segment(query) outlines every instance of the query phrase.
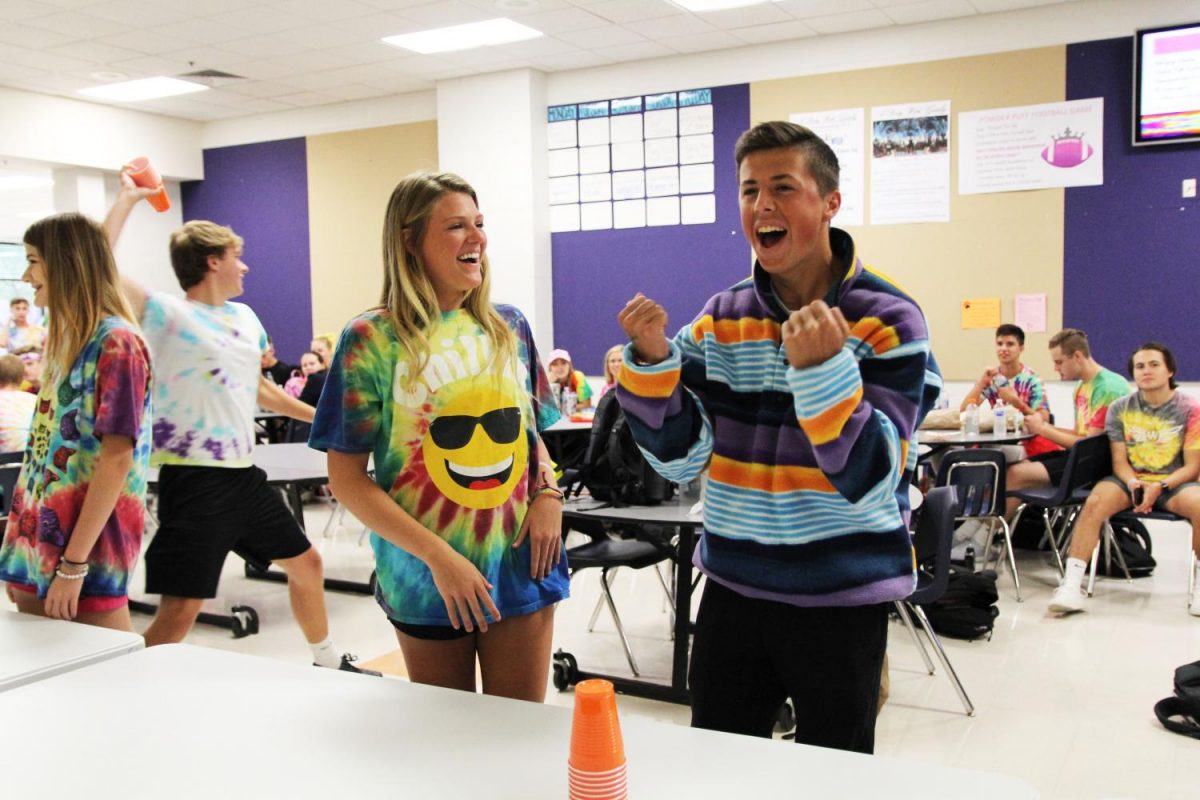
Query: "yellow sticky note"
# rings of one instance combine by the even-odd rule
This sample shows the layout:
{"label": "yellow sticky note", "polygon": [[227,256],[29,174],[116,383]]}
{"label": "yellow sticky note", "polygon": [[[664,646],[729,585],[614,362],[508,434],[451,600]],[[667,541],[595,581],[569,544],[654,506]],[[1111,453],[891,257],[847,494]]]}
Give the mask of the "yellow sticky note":
{"label": "yellow sticky note", "polygon": [[994,328],[1000,325],[1001,319],[1001,298],[974,298],[963,300],[961,308],[961,325],[962,329],[985,328]]}

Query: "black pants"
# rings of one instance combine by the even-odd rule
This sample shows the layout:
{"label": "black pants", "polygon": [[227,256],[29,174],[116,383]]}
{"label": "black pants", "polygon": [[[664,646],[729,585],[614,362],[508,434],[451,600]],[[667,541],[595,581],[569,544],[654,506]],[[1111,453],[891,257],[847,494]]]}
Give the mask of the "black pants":
{"label": "black pants", "polygon": [[776,716],[786,697],[792,698],[797,714],[796,742],[869,754],[873,752],[877,701],[887,638],[887,605],[803,608],[774,601],[747,598],[710,580],[706,584],[697,617],[689,674],[693,727],[764,737],[770,737]]}

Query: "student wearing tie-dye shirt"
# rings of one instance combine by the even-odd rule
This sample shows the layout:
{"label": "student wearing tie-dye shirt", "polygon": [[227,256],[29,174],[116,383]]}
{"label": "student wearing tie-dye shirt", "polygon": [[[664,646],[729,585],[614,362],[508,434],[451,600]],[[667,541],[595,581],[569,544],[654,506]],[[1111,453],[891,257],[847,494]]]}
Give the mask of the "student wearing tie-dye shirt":
{"label": "student wearing tie-dye shirt", "polygon": [[693,561],[708,578],[699,608],[689,674],[693,726],[769,738],[781,703],[790,695],[797,712],[796,742],[869,753],[873,748],[889,606],[915,589],[913,550],[908,528],[907,487],[917,460],[913,438],[918,420],[931,408],[941,385],[922,313],[916,303],[892,282],[862,265],[851,236],[829,226],[840,205],[837,156],[815,133],[789,122],[764,122],[741,135],[736,147],[743,233],[757,256],[752,277],[712,297],[696,319],[667,340],[667,316],[661,305],[639,294],[618,315],[629,340],[616,391],[636,441],[654,468],[670,481],[692,481],[707,467],[703,530]]}
{"label": "student wearing tie-dye shirt", "polygon": [[341,336],[317,411],[309,446],[328,451],[330,480],[337,498],[372,530],[377,572],[376,598],[395,630],[412,681],[475,691],[475,663],[478,658],[485,693],[542,702],[545,696],[555,604],[569,594],[566,558],[561,549],[561,498],[540,432],[558,419],[547,379],[539,363],[530,327],[518,310],[489,303],[491,268],[485,256],[487,240],[474,190],[457,175],[420,173],[403,178],[391,196],[384,223],[385,282],[380,306],[352,320]]}
{"label": "student wearing tie-dye shirt", "polygon": [[23,278],[34,287],[36,304],[50,311],[46,369],[0,552],[0,575],[20,611],[133,631],[128,609],[128,581],[139,556],[145,516],[146,469],[150,450],[149,390],[151,375],[148,351],[119,288],[117,270],[103,230],[80,214],[64,214],[40,220],[27,230],[24,238],[29,266]]}
{"label": "student wearing tie-dye shirt", "polygon": [[[1048,607],[1057,614],[1084,611],[1086,595],[1081,587],[1087,565],[1099,540],[1101,527],[1112,515],[1131,508],[1140,514],[1163,509],[1188,519],[1192,525],[1192,553],[1200,557],[1200,463],[1200,401],[1177,390],[1175,357],[1166,345],[1149,341],[1131,355],[1128,370],[1138,390],[1111,403],[1106,415],[1106,431],[1111,447],[1113,475],[1095,484],[1074,526],[1065,573]],[[1189,600],[1189,612],[1200,617],[1200,582]]]}
{"label": "student wearing tie-dye shirt", "polygon": [[[331,639],[325,610],[322,561],[275,487],[269,486],[266,472],[253,463],[255,404],[302,421],[312,421],[312,408],[287,395],[260,372],[261,357],[268,337],[251,308],[232,299],[242,294],[248,268],[242,260],[242,239],[228,227],[193,219],[170,234],[170,263],[185,297],[147,290],[126,276],[122,288],[142,324],[157,372],[154,390],[153,461],[158,467],[158,529],[145,555],[147,592],[162,595],[154,620],[144,632],[147,646],[183,641],[197,618],[205,599],[215,597],[224,563],[230,551],[263,568],[273,563],[287,574],[292,613],[311,650],[315,666],[354,672],[367,672],[353,665],[354,657],[338,652]],[[154,191],[135,186],[126,168],[120,176],[121,188],[104,224],[111,241],[115,243],[131,211]]]}

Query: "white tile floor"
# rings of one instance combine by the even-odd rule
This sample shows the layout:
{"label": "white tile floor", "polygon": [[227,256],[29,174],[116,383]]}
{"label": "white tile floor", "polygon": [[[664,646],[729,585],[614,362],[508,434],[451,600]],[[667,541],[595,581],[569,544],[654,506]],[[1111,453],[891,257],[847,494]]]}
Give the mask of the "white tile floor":
{"label": "white tile floor", "polygon": [[[892,694],[878,721],[877,752],[883,755],[1017,775],[1035,785],[1044,798],[1134,798],[1184,800],[1200,797],[1200,742],[1164,731],[1152,713],[1153,703],[1171,693],[1173,667],[1200,658],[1200,618],[1189,617],[1185,609],[1188,531],[1180,524],[1150,523],[1158,565],[1154,576],[1131,583],[1101,579],[1085,614],[1056,619],[1045,611],[1056,573],[1035,553],[1019,552],[1025,602],[1017,605],[1007,573],[1001,576],[1000,614],[992,641],[944,641],[949,655],[977,708],[976,718],[966,717],[945,675],[928,676],[907,633],[894,622],[890,647]],[[255,607],[260,617],[261,633],[238,640],[216,627],[198,626],[188,639],[191,643],[293,661],[307,661],[309,652],[291,618],[283,585],[244,579],[240,559],[228,562],[216,611],[238,602]],[[645,676],[667,679],[670,661],[667,616],[657,581],[648,571],[624,573],[616,581],[617,602]],[[602,613],[596,633],[586,633],[586,622],[600,591],[597,576],[590,570],[575,578],[572,598],[559,606],[554,644],[575,654],[586,668],[625,674],[628,669],[607,612]],[[368,659],[397,650],[392,631],[370,597],[331,592],[326,596],[336,645]],[[323,505],[309,505],[306,515],[331,577],[365,581],[372,567],[369,545],[358,546],[358,525],[350,516],[330,539],[318,538],[328,513]],[[621,713],[687,725],[687,708],[622,696]],[[572,696],[552,690],[548,702],[569,706]],[[137,616],[134,624],[143,629],[149,618]]]}

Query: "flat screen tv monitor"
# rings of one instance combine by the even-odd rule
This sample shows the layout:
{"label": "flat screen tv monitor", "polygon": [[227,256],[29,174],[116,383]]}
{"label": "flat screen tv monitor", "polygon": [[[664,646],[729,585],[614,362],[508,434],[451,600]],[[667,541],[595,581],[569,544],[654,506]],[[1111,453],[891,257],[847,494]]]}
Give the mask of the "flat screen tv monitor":
{"label": "flat screen tv monitor", "polygon": [[1200,22],[1137,31],[1134,38],[1133,145],[1137,146],[1200,141]]}

